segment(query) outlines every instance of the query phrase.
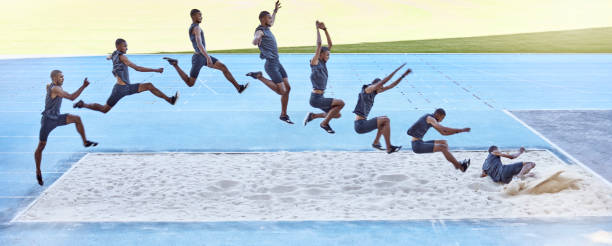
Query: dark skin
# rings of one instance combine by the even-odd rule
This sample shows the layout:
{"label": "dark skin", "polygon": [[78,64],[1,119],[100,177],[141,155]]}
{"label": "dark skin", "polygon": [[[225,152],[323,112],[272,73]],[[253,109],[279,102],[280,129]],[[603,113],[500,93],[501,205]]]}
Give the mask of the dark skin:
{"label": "dark skin", "polygon": [[[199,24],[193,29],[192,33],[195,37],[198,48],[201,52],[199,53],[205,57],[206,57],[207,63],[207,67],[211,68],[216,69],[222,72],[228,81],[234,86],[236,90],[239,90],[240,86],[231,73],[225,64],[220,61],[218,61],[213,64],[212,60],[204,46],[203,48],[201,37],[202,30],[199,25],[203,21],[202,12],[197,12],[191,16],[192,23]],[[178,62],[172,65],[176,70],[183,81],[190,87],[194,86],[194,85],[198,77],[190,77],[178,66]]]}
{"label": "dark skin", "polygon": [[[321,52],[322,44],[320,30],[324,30],[326,36],[328,47],[331,51],[332,46],[332,42],[330,36],[324,23],[317,20],[316,22],[317,36],[317,47],[314,55],[310,63],[312,65],[318,65],[320,61],[327,62],[330,57],[330,51]],[[341,118],[340,110],[346,105],[343,101],[339,99],[333,99],[330,110],[326,113],[312,114],[312,119],[321,118],[325,119],[319,124],[322,126],[329,126],[329,123],[332,118]],[[314,89],[312,93],[324,94],[324,90],[318,90]]]}
{"label": "dark skin", "polygon": [[[497,148],[493,149],[490,153],[496,156],[503,157],[510,159],[514,159],[517,158],[526,151],[524,147],[521,147],[517,153],[513,154],[507,154],[502,152]],[[526,174],[534,167],[535,167],[535,163],[531,162],[523,162],[523,168],[519,174],[519,176],[522,176]],[[483,170],[480,177],[486,177],[488,174]]]}
{"label": "dark skin", "polygon": [[[434,114],[434,118],[430,116],[426,118],[428,124],[432,125],[441,135],[446,136],[455,134],[463,132],[470,132],[471,128],[466,128],[458,129],[454,128],[446,127],[440,124],[446,116],[439,114]],[[435,140],[433,152],[442,152],[447,160],[453,164],[456,169],[462,169],[461,165],[452,154],[450,151],[446,140]],[[413,137],[411,141],[421,140],[421,139]]]}
{"label": "dark skin", "polygon": [[[51,90],[51,98],[61,97],[72,101],[79,97],[85,88],[90,84],[86,77],[84,80],[82,86],[73,93],[69,93],[63,90],[62,86],[64,81],[64,76],[62,72],[53,77],[51,82],[55,85]],[[42,179],[41,167],[42,153],[46,145],[46,141],[39,141],[38,147],[36,149],[34,155],[36,167],[36,173],[39,184],[42,186],[44,183]],[[75,124],[77,132],[79,133],[82,139],[84,147],[86,146],[88,141],[86,137],[84,127],[80,117],[75,115],[68,114],[66,118],[66,124]]]}
{"label": "dark skin", "polygon": [[[276,83],[266,78],[262,75],[256,77],[272,90],[281,96],[281,116],[287,116],[287,109],[291,87],[289,83],[288,78],[283,78],[282,83]],[[259,19],[262,26],[266,26],[271,27],[274,23],[276,14],[281,7],[280,3],[278,0],[275,4],[275,8],[272,15],[269,14]],[[259,30],[255,32],[254,39],[252,43],[257,46],[259,46],[264,35],[263,31]]]}
{"label": "dark skin", "polygon": [[[146,91],[150,91],[154,95],[165,100],[169,103],[172,103],[171,98],[166,95],[158,89],[150,82],[146,82],[140,84],[137,92],[140,93]],[[121,62],[133,69],[140,72],[152,72],[163,73],[164,68],[158,68],[156,69],[139,66],[129,60],[126,55],[121,55],[119,58]],[[82,107],[97,111],[104,113],[109,112],[113,107],[107,104],[102,105],[97,103],[90,103],[92,104],[83,103]],[[128,50],[126,41],[116,46],[117,50],[122,52],[125,54]],[[122,85],[126,85],[127,83],[123,81],[118,75],[117,78],[117,84]]]}
{"label": "dark skin", "polygon": [[[382,93],[396,86],[410,73],[411,73],[411,69],[407,69],[398,79],[389,85],[385,85],[399,70],[405,66],[405,63],[396,69],[389,75],[380,81],[376,83],[372,84],[365,88],[365,92],[369,94],[375,92],[378,94]],[[373,144],[378,145],[380,144],[380,140],[381,134],[384,138],[386,143],[387,150],[391,149],[390,134],[390,119],[386,116],[377,117],[377,126],[378,130],[375,138]],[[366,118],[360,115],[356,115],[356,120],[365,120]]]}

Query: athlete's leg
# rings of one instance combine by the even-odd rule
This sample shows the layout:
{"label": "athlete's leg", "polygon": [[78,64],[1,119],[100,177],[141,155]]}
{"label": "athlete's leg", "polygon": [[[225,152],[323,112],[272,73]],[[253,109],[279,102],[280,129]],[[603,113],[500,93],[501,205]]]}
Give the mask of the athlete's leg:
{"label": "athlete's leg", "polygon": [[278,84],[281,85],[282,85],[280,90],[281,94],[281,116],[286,116],[287,114],[287,108],[289,99],[289,95],[291,90],[291,87],[289,83],[288,78],[283,78],[283,82]]}
{"label": "athlete's leg", "polygon": [[329,124],[329,123],[332,118],[338,118],[341,116],[339,112],[345,105],[345,104],[342,100],[338,99],[333,99],[331,106],[331,108],[327,113],[325,118],[321,123],[321,125],[325,126]]}
{"label": "athlete's leg", "polygon": [[92,110],[97,111],[104,113],[110,112],[109,111],[113,108],[107,104],[103,105],[97,103],[93,103],[89,104],[82,102],[84,101],[80,101],[76,103],[74,107],[77,108],[87,108]]}
{"label": "athlete's leg", "polygon": [[42,153],[46,145],[46,141],[39,141],[39,143],[34,155],[36,167],[36,175],[38,183],[42,186],[44,183],[42,178],[41,167],[41,163]]}
{"label": "athlete's leg", "polygon": [[522,178],[530,172],[530,170],[534,168],[535,167],[535,163],[533,162],[523,162],[523,166],[521,170],[518,175],[519,178]]}
{"label": "athlete's leg", "polygon": [[147,83],[141,83],[138,87],[138,91],[136,92],[140,93],[144,91],[149,91],[154,95],[167,101],[168,103],[173,104],[174,104],[175,100],[174,97],[169,97],[162,92],[158,89],[151,83],[149,82],[145,82]]}
{"label": "athlete's leg", "polygon": [[240,86],[235,79],[225,64],[224,64],[220,61],[218,61],[214,63],[213,68],[221,71],[228,81],[232,83],[234,87],[238,90],[240,89]]}
{"label": "athlete's leg", "polygon": [[80,135],[85,146],[87,144],[87,140],[83,124],[82,123],[80,116],[68,114],[66,117],[66,124],[68,124],[75,123],[76,129],[77,131]]}
{"label": "athlete's leg", "polygon": [[448,148],[448,145],[446,140],[435,140],[434,150],[432,151],[437,152],[442,152],[447,160],[453,164],[456,169],[461,169],[461,163],[459,163],[456,159],[450,152]]}
{"label": "athlete's leg", "polygon": [[374,140],[373,144],[380,144],[380,135],[384,136],[386,143],[387,150],[391,148],[390,135],[390,119],[386,116],[379,116],[381,117],[377,117],[377,127],[378,129],[376,137]]}

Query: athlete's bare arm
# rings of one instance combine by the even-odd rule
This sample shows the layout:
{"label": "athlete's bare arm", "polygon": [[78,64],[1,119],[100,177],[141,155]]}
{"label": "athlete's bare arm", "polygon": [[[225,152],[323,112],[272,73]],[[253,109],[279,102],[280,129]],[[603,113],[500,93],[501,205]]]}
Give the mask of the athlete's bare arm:
{"label": "athlete's bare arm", "polygon": [[275,18],[278,11],[281,7],[280,0],[277,0],[275,4],[275,7],[272,15],[272,19],[270,25],[270,27],[271,25],[272,27],[275,22]]}
{"label": "athlete's bare arm", "polygon": [[436,119],[430,116],[429,115],[426,119],[428,123],[434,127],[440,134],[446,136],[455,134],[463,132],[468,132],[472,129],[470,128],[465,128],[459,129],[442,126]]}
{"label": "athlete's bare arm", "polygon": [[320,54],[322,46],[322,42],[319,27],[319,21],[317,20],[315,25],[316,25],[317,34],[317,38],[316,42],[317,46],[315,53],[312,59],[310,64],[314,66],[314,65],[318,65],[319,61]]}
{"label": "athlete's bare arm", "polygon": [[380,81],[367,87],[365,90],[366,93],[371,93],[380,89],[385,83],[389,81],[391,77],[393,77],[396,72],[406,65],[406,63],[403,64],[386,77]]}
{"label": "athlete's bare arm", "polygon": [[163,68],[154,69],[152,68],[142,67],[137,65],[133,63],[128,59],[126,55],[121,55],[119,58],[123,63],[137,71],[142,72],[154,72],[163,73]]}
{"label": "athlete's bare arm", "polygon": [[264,35],[263,31],[261,30],[257,30],[254,35],[254,40],[252,41],[253,45],[258,46],[259,46]]}
{"label": "athlete's bare arm", "polygon": [[407,69],[406,72],[401,75],[397,80],[392,83],[377,90],[377,93],[381,93],[394,87],[400,83],[402,79],[406,77],[410,72],[411,74],[411,69]]}
{"label": "athlete's bare arm", "polygon": [[204,55],[207,60],[207,66],[209,67],[213,67],[212,60],[207,52],[207,50],[203,47],[200,33],[202,32],[201,28],[198,26],[196,26],[192,31],[195,36],[197,46],[200,51],[202,55]]}
{"label": "athlete's bare arm", "polygon": [[52,88],[52,96],[53,98],[58,96],[72,101],[79,97],[83,90],[90,84],[87,78],[85,78],[81,87],[74,92],[73,93],[69,93],[63,90],[64,89],[60,86],[56,86]]}
{"label": "athlete's bare arm", "polygon": [[518,157],[523,153],[525,152],[525,148],[523,147],[521,147],[519,151],[519,152],[516,153],[511,155],[512,154],[507,154],[500,152],[502,151],[496,150],[492,152],[490,153],[497,156],[508,158],[511,159],[514,159]]}

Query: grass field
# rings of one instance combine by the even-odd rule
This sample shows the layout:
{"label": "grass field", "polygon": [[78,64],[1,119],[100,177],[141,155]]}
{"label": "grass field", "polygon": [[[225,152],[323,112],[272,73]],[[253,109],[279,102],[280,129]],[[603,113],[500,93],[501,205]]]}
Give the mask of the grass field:
{"label": "grass field", "polygon": [[[383,42],[371,42],[352,44],[333,45],[334,53],[612,53],[612,27],[573,30],[517,34],[455,38]],[[278,50],[283,53],[312,53],[315,46],[298,46],[296,47],[282,47]],[[210,52],[223,53],[257,53],[259,49],[248,49],[218,50]]]}

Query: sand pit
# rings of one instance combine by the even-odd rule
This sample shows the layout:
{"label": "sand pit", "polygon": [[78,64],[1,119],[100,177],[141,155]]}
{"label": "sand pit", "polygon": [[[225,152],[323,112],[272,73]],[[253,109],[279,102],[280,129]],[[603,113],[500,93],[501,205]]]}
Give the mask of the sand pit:
{"label": "sand pit", "polygon": [[534,177],[523,180],[515,180],[506,186],[494,183],[488,178],[479,178],[486,152],[455,152],[458,159],[472,158],[472,167],[465,173],[457,172],[439,153],[419,155],[405,151],[388,155],[382,152],[287,152],[226,154],[206,153],[101,154],[88,154],[15,220],[24,222],[31,221],[57,222],[62,221],[287,221],[298,220],[390,220],[541,217],[612,216],[612,189],[578,166],[565,164],[548,151],[529,151],[516,160],[504,160],[504,163],[529,160],[535,162]]}

